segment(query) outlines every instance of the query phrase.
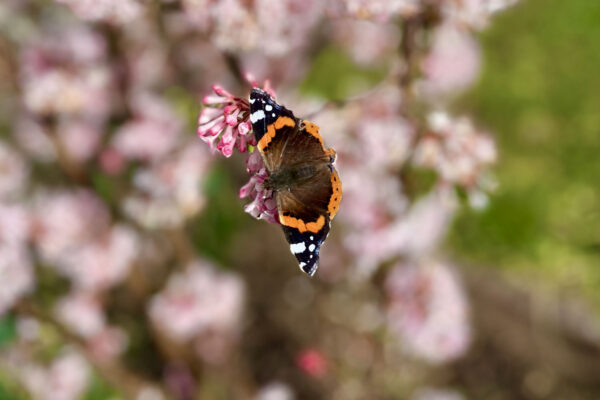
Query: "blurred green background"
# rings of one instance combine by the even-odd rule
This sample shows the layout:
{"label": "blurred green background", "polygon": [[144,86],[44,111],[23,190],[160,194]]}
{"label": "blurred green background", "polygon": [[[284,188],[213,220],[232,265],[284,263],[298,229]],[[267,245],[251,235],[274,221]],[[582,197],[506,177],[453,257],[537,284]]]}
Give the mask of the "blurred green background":
{"label": "blurred green background", "polygon": [[483,52],[483,73],[475,87],[458,102],[457,109],[473,115],[483,127],[489,127],[497,141],[500,156],[495,172],[499,185],[486,210],[478,212],[465,208],[455,223],[448,245],[461,257],[476,263],[504,269],[523,276],[530,284],[536,282],[566,291],[583,290],[585,297],[600,308],[600,159],[600,2],[585,0],[527,0],[497,16],[490,27],[480,36]]}

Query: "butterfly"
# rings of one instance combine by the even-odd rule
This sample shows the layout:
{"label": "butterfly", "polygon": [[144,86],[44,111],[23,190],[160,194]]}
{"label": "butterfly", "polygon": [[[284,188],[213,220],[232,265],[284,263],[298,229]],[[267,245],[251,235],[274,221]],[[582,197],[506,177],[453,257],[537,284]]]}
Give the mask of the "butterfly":
{"label": "butterfly", "polygon": [[276,199],[278,211],[278,217],[291,251],[297,259],[300,269],[312,277],[317,270],[320,248],[329,233],[332,220],[338,211],[342,196],[342,185],[334,164],[337,155],[334,150],[325,146],[317,125],[308,121],[296,118],[292,112],[283,106],[276,103],[270,95],[261,89],[253,88],[250,94],[250,118],[257,143],[256,147],[260,153],[268,173],[265,187],[272,190]]}

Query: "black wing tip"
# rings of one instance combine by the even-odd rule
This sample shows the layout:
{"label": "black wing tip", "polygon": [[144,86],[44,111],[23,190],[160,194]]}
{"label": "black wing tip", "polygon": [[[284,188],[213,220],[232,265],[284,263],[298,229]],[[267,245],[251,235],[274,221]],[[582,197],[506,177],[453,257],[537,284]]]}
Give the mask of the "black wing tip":
{"label": "black wing tip", "polygon": [[310,277],[314,276],[318,268],[318,258],[315,262],[307,264],[303,266],[300,265],[302,264],[299,264],[300,268],[304,273]]}
{"label": "black wing tip", "polygon": [[269,93],[259,88],[255,87],[254,87],[251,89],[250,98],[264,98],[271,99],[272,97]]}

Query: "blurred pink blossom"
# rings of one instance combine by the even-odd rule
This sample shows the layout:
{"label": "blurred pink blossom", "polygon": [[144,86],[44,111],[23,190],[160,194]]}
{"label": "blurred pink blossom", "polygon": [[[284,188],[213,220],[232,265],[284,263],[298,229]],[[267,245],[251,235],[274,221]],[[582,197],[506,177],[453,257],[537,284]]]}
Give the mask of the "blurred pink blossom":
{"label": "blurred pink blossom", "polygon": [[67,350],[61,355],[52,361],[52,363],[47,367],[35,364],[31,364],[25,365],[20,368],[20,374],[24,385],[31,395],[33,399],[40,400],[77,400],[83,395],[88,385],[90,377],[90,367],[85,359],[77,353],[71,350]]}
{"label": "blurred pink blossom", "polygon": [[420,84],[425,96],[435,101],[442,95],[447,95],[468,88],[479,75],[481,60],[480,50],[477,42],[467,31],[449,23],[445,23],[437,28],[433,35],[431,50],[422,63],[422,67],[425,78]]}
{"label": "blurred pink blossom", "polygon": [[188,218],[198,213],[204,205],[205,201],[202,191],[202,184],[211,162],[208,152],[202,145],[195,141],[185,143],[179,153],[157,162],[147,168],[140,169],[135,174],[133,180],[134,186],[139,190],[126,198],[123,206],[125,213],[147,228],[173,227],[181,224]]}
{"label": "blurred pink blossom", "polygon": [[212,22],[214,25],[212,35],[212,41],[217,48],[226,51],[246,51],[251,50],[256,46],[260,36],[258,24],[254,16],[241,0],[221,0],[213,3],[210,7],[205,7],[203,12],[209,12],[212,17]]}
{"label": "blurred pink blossom", "polygon": [[31,264],[30,258],[26,248],[22,246],[0,243],[0,282],[2,282],[2,288],[0,291],[0,316],[6,312],[24,295],[33,290],[35,282],[33,267]]}
{"label": "blurred pink blossom", "polygon": [[138,252],[139,240],[137,233],[125,225],[111,225],[105,205],[93,193],[80,189],[72,192],[40,192],[34,202],[33,217],[33,237],[41,258],[62,274],[72,280],[76,287],[91,290],[102,290],[118,283],[127,276],[130,267]]}
{"label": "blurred pink blossom", "polygon": [[[255,0],[254,5],[254,13],[260,29],[257,45],[265,54],[272,56],[283,56],[306,45],[310,37],[310,32],[322,16],[325,3],[321,0],[282,0],[275,2],[268,0]],[[290,23],[290,21],[302,21],[302,23]]]}
{"label": "blurred pink blossom", "polygon": [[81,243],[77,248],[73,248],[68,254],[64,255],[56,267],[58,271],[69,277],[77,288],[94,291],[106,289],[119,283],[127,277],[133,262],[139,254],[140,239],[135,231],[125,225],[116,225],[89,243]]}
{"label": "blurred pink blossom", "polygon": [[345,245],[357,258],[356,263],[362,273],[371,273],[379,263],[392,259],[401,255],[417,258],[424,256],[433,251],[445,234],[455,210],[456,204],[453,193],[448,190],[439,190],[431,193],[411,206],[405,214],[378,228],[374,227],[364,233],[357,231],[348,235],[345,239]]}
{"label": "blurred pink blossom", "polygon": [[471,341],[471,333],[468,304],[462,289],[455,275],[446,264],[438,262],[424,262],[418,266],[411,264],[398,264],[389,274],[386,281],[386,290],[389,300],[387,310],[388,323],[392,332],[398,335],[403,346],[410,353],[433,363],[442,363],[459,357],[466,352]]}
{"label": "blurred pink blossom", "polygon": [[145,160],[153,160],[164,156],[174,149],[179,140],[183,126],[182,120],[163,99],[151,94],[136,94],[131,101],[131,106],[134,113],[134,118],[123,125],[116,131],[112,143],[114,147],[125,156],[132,159]]}
{"label": "blurred pink blossom", "polygon": [[34,199],[32,214],[33,224],[33,237],[42,258],[47,262],[52,263],[59,262],[83,243],[91,241],[98,235],[105,232],[109,225],[109,216],[104,204],[95,194],[87,190],[80,189],[73,191],[43,191],[38,193]]}
{"label": "blurred pink blossom", "polygon": [[55,161],[56,157],[56,151],[50,138],[44,128],[36,121],[30,118],[22,117],[17,122],[13,132],[13,137],[21,149],[33,160],[44,163]]}
{"label": "blurred pink blossom", "polygon": [[88,339],[101,332],[107,322],[100,301],[92,292],[86,291],[78,291],[67,295],[59,300],[55,306],[55,313],[60,321],[73,332],[82,337]]}
{"label": "blurred pink blossom", "polygon": [[244,290],[243,284],[239,277],[231,273],[218,272],[210,265],[203,261],[197,261],[187,266],[185,271],[172,275],[164,289],[151,299],[148,309],[149,315],[155,327],[173,340],[180,342],[185,342],[200,334],[212,332],[222,332],[226,334],[237,330],[239,325],[243,306]]}
{"label": "blurred pink blossom", "polygon": [[370,171],[362,166],[354,165],[346,165],[339,161],[339,170],[343,180],[344,188],[344,207],[340,208],[340,218],[351,226],[353,232],[372,232],[385,226],[404,212],[408,206],[408,201],[402,194],[402,185],[398,180],[383,171]]}
{"label": "blurred pink blossom", "polygon": [[0,140],[0,200],[18,199],[23,193],[28,183],[29,173],[29,167],[25,161],[16,150],[4,142]]}
{"label": "blurred pink blossom", "polygon": [[388,118],[380,118],[364,119],[356,126],[357,138],[355,152],[356,157],[362,152],[364,156],[363,162],[369,163],[367,166],[373,170],[383,169],[388,170],[399,169],[410,154],[412,141],[415,129],[411,123],[405,119],[400,117],[392,117]]}
{"label": "blurred pink blossom", "polygon": [[103,362],[119,356],[125,350],[128,343],[128,338],[124,330],[114,326],[106,326],[104,329],[87,341],[87,346],[92,356],[95,359]]}
{"label": "blurred pink blossom", "polygon": [[0,202],[0,245],[20,246],[25,245],[30,235],[30,217],[27,208],[21,204],[10,204]]}
{"label": "blurred pink blossom", "polygon": [[54,311],[59,321],[74,333],[85,339],[87,347],[96,359],[103,360],[109,359],[120,354],[127,343],[127,338],[124,332],[120,328],[108,326],[102,305],[97,295],[90,291],[78,291],[69,294],[59,300],[55,306]]}
{"label": "blurred pink blossom", "polygon": [[138,17],[143,11],[143,6],[136,0],[55,0],[59,3],[64,4],[70,8],[76,15],[84,20],[93,21],[103,21],[122,24],[129,22]]}
{"label": "blurred pink blossom", "polygon": [[84,162],[90,159],[98,150],[103,133],[103,126],[95,120],[73,119],[65,119],[60,121],[57,127],[57,134],[60,141],[65,150],[68,154],[70,158],[79,162]]}
{"label": "blurred pink blossom", "polygon": [[399,45],[400,33],[398,27],[390,23],[377,23],[373,21],[352,19],[343,19],[333,23],[333,33],[335,38],[344,48],[350,55],[355,62],[360,65],[369,66],[377,65],[395,52]]}
{"label": "blurred pink blossom", "polygon": [[126,165],[126,161],[122,154],[113,147],[109,146],[102,150],[100,154],[99,160],[100,166],[105,173],[112,175],[116,175],[123,171]]}
{"label": "blurred pink blossom", "polygon": [[328,364],[326,359],[323,354],[319,351],[315,349],[307,349],[302,351],[298,354],[296,362],[299,368],[305,373],[310,376],[318,378],[325,376],[328,370]]}
{"label": "blurred pink blossom", "polygon": [[416,165],[434,169],[439,175],[443,182],[460,185],[475,193],[484,193],[480,190],[493,189],[493,183],[487,173],[487,169],[496,159],[496,147],[492,138],[487,134],[478,130],[468,118],[464,117],[453,119],[444,112],[434,112],[429,117],[429,126],[431,131],[422,138],[416,149],[414,160]]}
{"label": "blurred pink blossom", "polygon": [[[184,9],[190,21],[203,30],[210,32],[211,38],[215,46],[222,50],[235,52],[242,51],[257,50],[269,56],[283,56],[306,45],[308,41],[310,31],[321,17],[325,2],[321,0],[283,0],[275,2],[264,0],[257,0],[250,2],[235,0],[222,0],[218,1],[204,0],[183,0]],[[302,21],[302,23],[290,24],[293,20]]]}
{"label": "blurred pink blossom", "polygon": [[58,29],[50,29],[36,41],[25,47],[21,57],[21,81],[25,105],[33,112],[44,114],[63,113],[102,117],[106,116],[110,106],[110,94],[111,77],[105,61],[105,45],[103,37],[82,26],[76,25],[69,25]]}
{"label": "blurred pink blossom", "polygon": [[476,29],[480,29],[484,28],[488,25],[490,17],[495,13],[515,4],[519,1],[517,0],[444,0],[442,6],[442,10],[446,18],[466,25]]}
{"label": "blurred pink blossom", "polygon": [[422,0],[342,0],[338,2],[342,5],[342,12],[359,18],[368,19],[372,19],[382,22],[399,15],[406,16],[413,14],[418,11],[421,7]]}
{"label": "blurred pink blossom", "polygon": [[295,395],[290,386],[282,382],[275,381],[269,383],[265,386],[261,387],[256,396],[256,400],[295,400]]}

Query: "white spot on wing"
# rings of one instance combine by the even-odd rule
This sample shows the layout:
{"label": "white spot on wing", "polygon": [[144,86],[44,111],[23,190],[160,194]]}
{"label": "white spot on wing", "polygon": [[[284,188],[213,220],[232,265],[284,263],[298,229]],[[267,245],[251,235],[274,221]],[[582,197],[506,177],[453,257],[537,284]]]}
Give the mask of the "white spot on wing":
{"label": "white spot on wing", "polygon": [[272,113],[272,117],[275,117],[277,115],[274,113]]}
{"label": "white spot on wing", "polygon": [[314,245],[316,244],[310,244],[309,248],[308,248],[310,252],[313,252],[314,251],[316,246]]}
{"label": "white spot on wing", "polygon": [[310,238],[310,240],[314,240],[314,236],[311,235]]}
{"label": "white spot on wing", "polygon": [[300,243],[291,244],[290,247],[291,252],[295,254],[301,253],[305,251],[306,250],[306,246],[304,242],[300,242]]}
{"label": "white spot on wing", "polygon": [[265,115],[263,110],[258,110],[256,111],[250,115],[250,119],[253,124],[262,119],[265,118]]}
{"label": "white spot on wing", "polygon": [[265,106],[265,110],[267,111],[271,111],[273,109],[272,105],[268,104]]}
{"label": "white spot on wing", "polygon": [[254,98],[250,98],[249,101],[250,104],[252,104],[257,100]]}

